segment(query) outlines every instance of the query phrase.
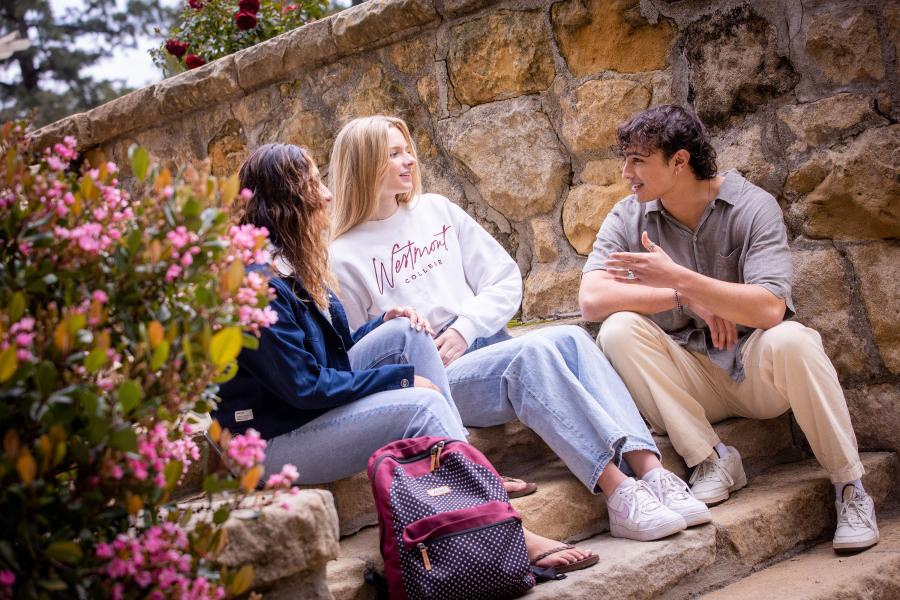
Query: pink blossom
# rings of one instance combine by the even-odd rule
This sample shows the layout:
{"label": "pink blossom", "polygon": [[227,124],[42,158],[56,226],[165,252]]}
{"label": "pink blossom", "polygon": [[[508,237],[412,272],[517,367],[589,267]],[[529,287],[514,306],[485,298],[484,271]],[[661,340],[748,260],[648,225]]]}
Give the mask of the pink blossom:
{"label": "pink blossom", "polygon": [[12,571],[8,570],[2,570],[0,573],[0,585],[7,587],[11,587],[15,584],[16,580],[16,576]]}
{"label": "pink blossom", "polygon": [[110,174],[114,174],[119,171],[118,170],[117,164],[111,161],[110,161],[106,163],[106,168],[108,173]]}
{"label": "pink blossom", "polygon": [[113,547],[107,543],[99,543],[96,548],[96,553],[97,557],[104,559],[108,559],[113,557],[114,553]]}
{"label": "pink blossom", "polygon": [[93,300],[101,304],[105,304],[108,300],[108,295],[102,290],[97,289],[93,292],[91,296]]}
{"label": "pink blossom", "polygon": [[244,434],[235,435],[230,441],[226,449],[227,455],[235,464],[248,469],[260,463],[264,460],[265,456],[266,441],[262,439],[259,433],[250,427]]}
{"label": "pink blossom", "polygon": [[55,156],[48,156],[47,159],[48,166],[51,171],[61,171],[67,168],[68,164],[64,161]]}
{"label": "pink blossom", "polygon": [[240,197],[244,202],[248,201],[252,198],[253,194],[253,191],[247,188],[243,188],[240,193]]}
{"label": "pink blossom", "polygon": [[297,468],[291,464],[285,464],[279,473],[273,474],[267,480],[265,487],[268,488],[289,488],[299,476]]}
{"label": "pink blossom", "polygon": [[180,276],[182,270],[180,266],[176,264],[171,264],[166,272],[165,277],[166,282],[170,283]]}

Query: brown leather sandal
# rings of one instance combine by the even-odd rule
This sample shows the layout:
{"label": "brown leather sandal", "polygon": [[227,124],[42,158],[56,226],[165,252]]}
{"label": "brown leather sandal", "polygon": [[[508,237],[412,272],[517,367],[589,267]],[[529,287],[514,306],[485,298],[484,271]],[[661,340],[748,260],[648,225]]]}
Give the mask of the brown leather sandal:
{"label": "brown leather sandal", "polygon": [[[591,555],[577,561],[558,566],[552,567],[557,573],[564,573],[587,568],[596,564],[599,560],[599,555],[591,553]],[[530,563],[533,566],[537,566],[536,563],[553,554],[575,548],[573,545],[565,544],[545,552],[534,558]]]}
{"label": "brown leather sandal", "polygon": [[507,492],[508,497],[511,499],[518,498],[532,494],[537,491],[538,487],[536,483],[530,482],[526,482],[520,479],[506,476],[501,476],[504,483],[508,482],[513,483],[524,483],[525,487],[519,490],[512,492]]}

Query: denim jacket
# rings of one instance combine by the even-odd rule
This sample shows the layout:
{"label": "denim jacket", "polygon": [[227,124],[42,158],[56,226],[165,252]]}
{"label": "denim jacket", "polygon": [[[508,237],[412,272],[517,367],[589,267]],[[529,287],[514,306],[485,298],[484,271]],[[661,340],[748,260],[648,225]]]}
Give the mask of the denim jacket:
{"label": "denim jacket", "polygon": [[296,429],[331,409],[378,392],[408,387],[413,384],[414,368],[410,365],[389,365],[358,371],[351,370],[348,352],[354,343],[383,322],[383,315],[364,324],[351,335],[344,309],[335,295],[329,291],[330,322],[315,305],[307,292],[298,282],[285,278],[271,278],[270,285],[276,292],[276,297],[270,304],[279,317],[277,323],[261,330],[258,350],[242,349],[238,357],[239,368],[235,377],[220,387],[221,402],[212,416],[233,433],[241,433],[250,428],[256,429],[264,439],[269,439]]}

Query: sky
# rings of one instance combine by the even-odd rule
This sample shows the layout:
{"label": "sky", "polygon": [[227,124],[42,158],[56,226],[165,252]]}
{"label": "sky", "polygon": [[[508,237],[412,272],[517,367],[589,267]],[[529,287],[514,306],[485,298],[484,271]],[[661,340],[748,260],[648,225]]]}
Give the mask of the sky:
{"label": "sky", "polygon": [[[100,61],[90,68],[85,70],[85,73],[94,75],[97,79],[122,79],[131,87],[138,88],[159,81],[163,78],[162,71],[153,63],[148,50],[158,45],[161,40],[153,35],[152,30],[149,35],[139,40],[139,47],[135,49],[120,49],[110,58]],[[67,8],[77,8],[83,5],[83,0],[49,0],[55,14],[62,14]],[[177,6],[187,0],[158,0],[163,6]],[[350,4],[349,0],[340,0],[332,4],[339,6],[346,6]],[[124,0],[119,0],[120,6],[125,4]]]}
{"label": "sky", "polygon": [[[110,58],[100,61],[84,71],[101,79],[123,79],[127,85],[138,88],[163,79],[161,70],[154,65],[147,50],[159,44],[160,40],[152,36],[152,32],[147,32],[151,34],[139,40],[139,49],[119,49]],[[50,4],[55,14],[63,14],[66,9],[83,6],[83,0],[50,0]],[[162,5],[175,6],[184,0],[158,0]],[[125,5],[123,1],[119,0],[119,5]]]}

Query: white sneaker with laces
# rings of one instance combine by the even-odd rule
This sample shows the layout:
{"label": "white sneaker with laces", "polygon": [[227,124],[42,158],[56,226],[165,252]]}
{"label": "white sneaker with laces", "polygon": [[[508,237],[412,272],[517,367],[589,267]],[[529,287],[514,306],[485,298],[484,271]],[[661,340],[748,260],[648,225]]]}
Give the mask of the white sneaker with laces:
{"label": "white sneaker with laces", "polygon": [[659,502],[645,481],[628,478],[618,486],[612,496],[607,499],[611,536],[643,541],[656,540],[673,534],[686,528],[687,524],[682,516],[668,508]]}
{"label": "white sneaker with laces", "polygon": [[833,545],[834,550],[861,550],[875,545],[880,538],[876,520],[874,502],[866,492],[848,483],[842,491],[843,501],[836,500],[837,524]]}
{"label": "white sneaker with laces", "polygon": [[727,446],[728,452],[725,457],[718,457],[717,453],[697,465],[689,480],[694,497],[710,506],[727,500],[731,492],[739,490],[747,485],[747,478],[742,465],[740,454],[733,446]]}
{"label": "white sneaker with laces", "polygon": [[669,470],[662,468],[657,468],[646,474],[643,480],[647,483],[653,493],[662,504],[683,517],[688,527],[711,522],[712,515],[707,505],[694,497],[686,483]]}

